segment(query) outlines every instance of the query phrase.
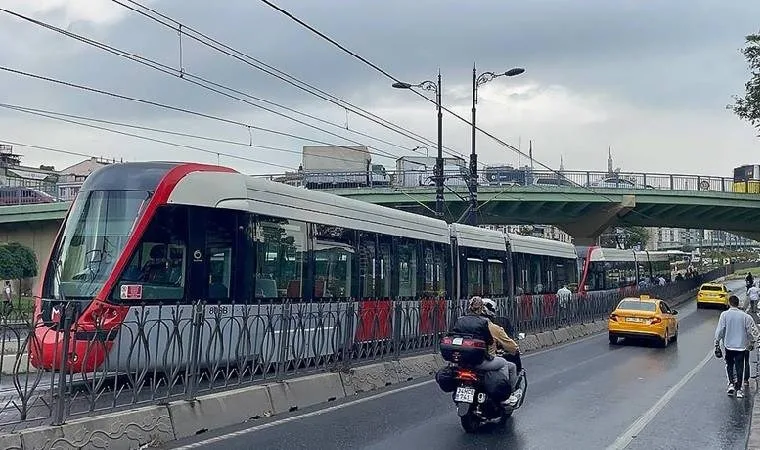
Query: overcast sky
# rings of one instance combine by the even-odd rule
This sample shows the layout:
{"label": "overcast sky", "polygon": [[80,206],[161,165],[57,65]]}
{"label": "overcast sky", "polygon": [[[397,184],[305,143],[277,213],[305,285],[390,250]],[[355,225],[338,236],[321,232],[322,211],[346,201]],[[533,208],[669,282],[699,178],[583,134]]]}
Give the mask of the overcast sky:
{"label": "overcast sky", "polygon": [[[482,70],[503,71],[514,66],[526,67],[526,73],[516,78],[499,78],[479,90],[478,125],[501,139],[526,151],[532,139],[536,159],[556,169],[562,156],[568,170],[605,170],[610,145],[616,165],[626,171],[689,173],[730,176],[733,166],[760,162],[760,142],[755,131],[725,108],[735,94],[741,94],[749,73],[739,51],[745,35],[760,30],[760,1],[676,0],[643,2],[639,0],[535,0],[528,2],[461,0],[274,0],[278,4],[400,79],[416,82],[435,78],[439,66],[443,75],[443,104],[469,119],[472,61]],[[276,173],[299,164],[301,147],[309,142],[258,130],[249,131],[248,124],[332,144],[351,145],[353,141],[373,146],[374,160],[389,167],[395,163],[384,155],[407,155],[421,143],[365,119],[184,36],[181,41],[183,70],[238,91],[254,104],[264,105],[340,136],[328,134],[77,41],[5,13],[0,13],[0,66],[75,83],[130,97],[175,106],[229,121],[214,120],[133,101],[118,99],[0,71],[1,103],[151,127],[236,142],[231,144],[99,124],[103,126],[195,148],[157,143],[0,108],[0,140],[51,147],[90,155],[135,160],[188,160],[217,163],[217,152],[262,161],[258,163],[219,155],[219,162],[247,173]],[[148,4],[160,12],[269,65],[433,141],[436,135],[435,107],[409,92],[390,88],[391,80],[322,40],[259,1],[152,0]],[[156,60],[173,70],[180,67],[179,34],[109,0],[0,0],[0,6],[133,54]],[[466,124],[444,115],[444,145],[460,153],[470,153],[470,131]],[[484,163],[526,163],[514,153],[479,133],[478,151]],[[54,164],[58,169],[83,159],[78,156],[18,147],[27,165]],[[327,124],[252,99],[272,101],[331,123]]]}

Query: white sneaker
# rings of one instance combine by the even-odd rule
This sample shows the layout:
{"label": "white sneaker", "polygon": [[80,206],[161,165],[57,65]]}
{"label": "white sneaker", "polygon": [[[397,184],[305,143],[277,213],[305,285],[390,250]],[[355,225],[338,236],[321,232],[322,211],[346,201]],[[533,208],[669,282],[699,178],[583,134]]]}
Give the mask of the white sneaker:
{"label": "white sneaker", "polygon": [[733,396],[735,392],[735,388],[732,383],[731,385],[728,386],[727,391],[727,395],[732,396]]}
{"label": "white sneaker", "polygon": [[520,400],[522,396],[522,390],[518,389],[506,400],[505,404],[508,406],[513,407],[517,405]]}
{"label": "white sneaker", "polygon": [[740,389],[736,391],[736,397],[739,398],[743,398],[744,396],[743,391]]}

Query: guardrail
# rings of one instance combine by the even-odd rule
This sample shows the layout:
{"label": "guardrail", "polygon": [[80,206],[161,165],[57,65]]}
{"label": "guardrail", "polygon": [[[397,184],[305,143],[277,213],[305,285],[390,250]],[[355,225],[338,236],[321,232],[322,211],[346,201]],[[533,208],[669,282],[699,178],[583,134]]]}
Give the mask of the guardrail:
{"label": "guardrail", "polygon": [[[75,303],[59,304],[63,333],[54,333],[31,321],[26,311],[4,311],[0,324],[0,429],[6,431],[46,424],[60,424],[77,417],[112,410],[185,399],[190,400],[211,392],[322,371],[341,371],[364,362],[397,359],[403,355],[435,351],[441,337],[466,307],[467,300],[406,299],[358,301],[332,300],[314,303],[295,300],[280,303],[254,303],[223,305],[202,301],[191,305],[155,304],[133,307],[118,331],[76,329],[72,319]],[[519,331],[536,332],[605,318],[622,297],[636,292],[619,290],[575,295],[566,302],[557,300],[556,295],[530,296],[499,300],[500,310]],[[667,299],[692,291],[704,280],[714,279],[745,267],[737,265],[717,269],[695,278],[652,288],[650,294]],[[56,352],[45,355],[54,370],[40,371],[30,364],[29,352],[38,353],[44,343]]]}
{"label": "guardrail", "polygon": [[[518,170],[502,171],[486,169],[478,172],[478,186],[533,186],[547,188],[597,188],[633,190],[707,191],[720,192],[733,192],[733,178],[697,175],[630,172],[624,173],[618,172],[612,173],[600,171],[564,171],[560,173],[546,170]],[[254,176],[297,186],[323,190],[357,188],[383,188],[412,189],[435,186],[435,176],[432,169],[419,170],[372,172],[295,172],[283,174],[256,175]],[[452,188],[468,186],[469,172],[463,168],[459,170],[444,170],[444,185]]]}

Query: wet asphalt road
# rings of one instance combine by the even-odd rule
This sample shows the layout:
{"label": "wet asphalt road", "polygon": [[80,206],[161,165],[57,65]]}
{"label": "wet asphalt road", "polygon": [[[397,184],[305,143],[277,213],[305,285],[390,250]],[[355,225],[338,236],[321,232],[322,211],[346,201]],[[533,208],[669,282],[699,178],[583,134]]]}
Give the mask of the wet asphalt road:
{"label": "wet asphalt road", "polygon": [[[737,399],[727,396],[724,362],[711,356],[713,337],[719,310],[697,310],[692,302],[679,307],[679,340],[664,350],[644,343],[610,346],[605,333],[564,346],[526,356],[524,360],[530,383],[525,404],[503,427],[492,426],[475,435],[465,434],[461,428],[449,394],[442,393],[434,382],[412,384],[405,390],[394,392],[398,386],[378,398],[376,393],[368,395],[369,400],[357,403],[354,399],[343,407],[306,417],[297,417],[313,410],[301,411],[283,420],[283,416],[206,434],[168,447],[173,448],[195,443],[199,448],[212,449],[416,449],[606,449],[622,437],[624,445],[613,448],[646,449],[745,449],[752,398]],[[728,283],[729,287],[743,292],[742,281]],[[644,426],[637,433],[627,432],[638,423]]]}

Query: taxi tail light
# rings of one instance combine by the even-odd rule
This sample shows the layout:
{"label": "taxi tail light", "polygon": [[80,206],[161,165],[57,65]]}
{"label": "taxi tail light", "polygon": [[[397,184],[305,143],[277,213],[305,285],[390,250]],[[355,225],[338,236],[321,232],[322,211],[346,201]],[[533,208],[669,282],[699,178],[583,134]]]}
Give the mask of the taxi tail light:
{"label": "taxi tail light", "polygon": [[653,324],[658,324],[662,322],[662,319],[658,317],[657,317],[650,319],[650,324],[655,325]]}
{"label": "taxi tail light", "polygon": [[617,321],[618,317],[617,315],[613,313],[614,314],[610,314],[609,319],[613,321]]}

